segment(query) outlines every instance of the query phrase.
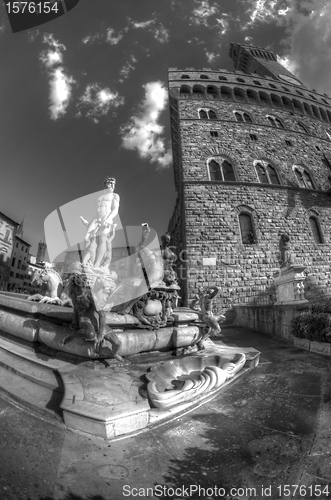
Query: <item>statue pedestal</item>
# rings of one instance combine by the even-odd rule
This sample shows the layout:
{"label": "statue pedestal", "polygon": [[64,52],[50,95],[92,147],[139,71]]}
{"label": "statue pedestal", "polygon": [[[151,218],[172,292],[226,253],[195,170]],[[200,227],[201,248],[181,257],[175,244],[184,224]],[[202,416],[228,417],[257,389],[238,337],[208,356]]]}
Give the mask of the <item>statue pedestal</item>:
{"label": "statue pedestal", "polygon": [[305,297],[304,293],[305,267],[301,265],[289,265],[279,270],[274,276],[274,282],[276,286],[276,296],[277,300],[275,305],[292,304],[301,304],[309,302]]}

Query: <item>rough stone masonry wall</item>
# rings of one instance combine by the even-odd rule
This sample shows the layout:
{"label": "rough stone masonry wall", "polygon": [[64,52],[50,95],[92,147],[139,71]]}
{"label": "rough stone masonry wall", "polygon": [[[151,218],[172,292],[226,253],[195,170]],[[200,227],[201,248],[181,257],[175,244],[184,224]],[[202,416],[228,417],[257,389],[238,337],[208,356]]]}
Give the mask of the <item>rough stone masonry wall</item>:
{"label": "rough stone masonry wall", "polygon": [[[295,86],[259,76],[225,72],[205,72],[209,81],[199,79],[203,71],[187,71],[189,79],[180,81],[182,72],[170,73],[170,95],[177,100],[176,113],[171,109],[172,130],[179,148],[180,164],[174,165],[180,185],[178,190],[180,203],[178,212],[184,225],[177,224],[173,234],[176,245],[183,244],[182,228],[186,235],[187,262],[181,264],[188,267],[187,279],[181,282],[189,300],[199,287],[217,285],[222,287],[218,307],[227,308],[233,304],[264,300],[273,295],[273,273],[279,266],[279,236],[286,231],[290,234],[298,262],[307,265],[306,297],[313,301],[331,295],[331,283],[329,266],[331,249],[329,223],[331,212],[331,201],[326,192],[330,186],[330,169],[323,162],[324,154],[331,156],[331,124],[326,120],[318,120],[294,107],[285,109],[271,103],[270,94],[300,103],[303,110],[303,103],[325,110],[330,110],[330,99],[300,87],[300,97]],[[222,87],[249,89],[257,93],[262,91],[269,96],[269,104],[232,98],[227,99],[222,95],[217,99],[207,96],[181,98],[178,91],[182,84],[190,86],[197,84],[201,86],[216,85],[220,91]],[[208,158],[225,156],[234,166],[237,182],[210,182],[208,174]],[[251,213],[254,221],[257,243],[253,245],[242,245],[238,220],[239,211],[242,206]],[[276,167],[282,187],[260,184],[253,163],[256,159],[265,159]],[[308,170],[317,190],[300,189],[292,168],[293,164],[300,164]],[[315,244],[309,223],[309,215],[318,216],[324,239],[324,244]],[[200,120],[198,112],[201,108],[215,110],[218,120]],[[253,123],[236,122],[233,111],[242,111],[250,113]],[[272,115],[281,119],[285,128],[273,128],[266,115]],[[216,257],[216,266],[204,265],[203,257]],[[301,130],[298,121],[308,127],[308,135]],[[218,138],[212,138],[209,131],[218,131]],[[225,75],[227,81],[219,81],[219,75]],[[250,134],[257,135],[257,142],[251,139]],[[286,145],[285,140],[291,141],[291,146]],[[245,84],[238,83],[238,76]],[[261,85],[254,84],[258,79]]]}
{"label": "rough stone masonry wall", "polygon": [[[187,286],[189,300],[199,288],[216,285],[221,287],[219,306],[228,308],[233,305],[273,294],[273,273],[279,266],[279,242],[281,233],[288,232],[291,236],[292,246],[297,262],[305,265],[307,269],[306,294],[307,298],[316,300],[331,295],[331,275],[329,263],[331,259],[330,231],[331,201],[327,195],[305,190],[291,191],[291,196],[286,188],[245,185],[240,185],[233,183],[203,184],[187,183],[184,189],[184,199],[186,214],[187,266]],[[243,206],[251,211],[257,242],[251,245],[242,245],[238,217],[238,213]],[[310,227],[308,207],[318,207],[319,220],[325,244],[315,244]],[[203,265],[203,257],[216,257],[216,266]]]}
{"label": "rough stone masonry wall", "polygon": [[[331,127],[311,118],[306,118],[304,122],[311,134],[305,134],[298,126],[297,121],[302,121],[302,117],[290,115],[288,112],[255,106],[246,106],[231,102],[225,104],[220,102],[180,100],[179,105],[181,118],[180,129],[183,171],[183,180],[208,180],[207,161],[209,157],[225,154],[233,161],[237,173],[238,181],[259,182],[252,162],[261,157],[272,161],[280,174],[282,184],[298,187],[297,181],[291,166],[296,163],[306,167],[312,175],[316,188],[326,190],[330,185],[328,178],[331,170],[323,164],[322,160],[324,153],[331,155],[331,142],[325,132]],[[220,118],[216,121],[197,119],[199,108],[215,109]],[[248,111],[254,123],[236,122],[233,112],[237,110]],[[266,116],[268,114],[279,117],[284,123],[285,129],[276,129],[270,125]],[[218,137],[214,139],[210,137],[210,131],[218,131]],[[257,141],[252,141],[249,134],[257,135]],[[292,146],[286,146],[285,139],[291,141]]]}

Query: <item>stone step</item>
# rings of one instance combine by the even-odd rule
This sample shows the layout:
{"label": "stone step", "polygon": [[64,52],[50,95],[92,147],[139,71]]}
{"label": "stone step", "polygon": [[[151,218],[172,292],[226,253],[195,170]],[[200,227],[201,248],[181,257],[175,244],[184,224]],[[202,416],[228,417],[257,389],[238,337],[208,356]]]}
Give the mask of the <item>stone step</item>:
{"label": "stone step", "polygon": [[62,412],[60,405],[63,398],[64,390],[62,379],[58,372],[60,368],[69,370],[76,365],[67,361],[50,357],[30,347],[12,342],[6,338],[0,337],[0,365],[1,391],[24,406],[45,416],[50,416],[58,420],[62,420]]}
{"label": "stone step", "polygon": [[30,409],[42,415],[42,416],[54,418],[57,420],[62,421],[62,410],[60,409],[60,405],[63,398],[63,391],[58,389],[53,390],[43,386],[6,369],[2,366],[0,366],[1,392],[5,394],[25,407]]}

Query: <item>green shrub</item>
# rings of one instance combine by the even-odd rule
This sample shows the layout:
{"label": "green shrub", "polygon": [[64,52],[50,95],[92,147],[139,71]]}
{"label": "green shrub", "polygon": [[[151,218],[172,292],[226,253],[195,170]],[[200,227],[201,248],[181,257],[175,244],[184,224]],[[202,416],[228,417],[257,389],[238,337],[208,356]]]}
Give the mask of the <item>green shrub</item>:
{"label": "green shrub", "polygon": [[323,302],[317,303],[312,305],[312,313],[326,313],[331,314],[331,302],[329,301],[325,302]]}
{"label": "green shrub", "polygon": [[292,332],[295,337],[299,338],[303,338],[311,341],[326,342],[331,343],[331,314],[326,312],[313,312],[304,312],[293,318],[292,323]]}

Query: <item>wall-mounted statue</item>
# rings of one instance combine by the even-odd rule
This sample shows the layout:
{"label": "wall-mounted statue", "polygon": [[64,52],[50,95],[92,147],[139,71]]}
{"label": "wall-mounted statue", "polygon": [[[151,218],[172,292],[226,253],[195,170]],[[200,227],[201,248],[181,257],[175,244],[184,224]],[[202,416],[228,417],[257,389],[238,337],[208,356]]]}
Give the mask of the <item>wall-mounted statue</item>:
{"label": "wall-mounted statue", "polygon": [[290,237],[287,233],[283,233],[281,236],[279,245],[280,251],[280,266],[281,268],[294,266],[295,262],[295,256],[292,250],[291,246]]}

